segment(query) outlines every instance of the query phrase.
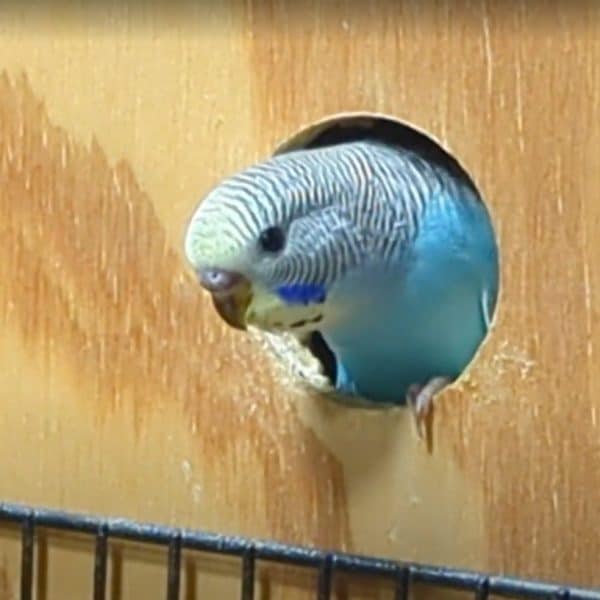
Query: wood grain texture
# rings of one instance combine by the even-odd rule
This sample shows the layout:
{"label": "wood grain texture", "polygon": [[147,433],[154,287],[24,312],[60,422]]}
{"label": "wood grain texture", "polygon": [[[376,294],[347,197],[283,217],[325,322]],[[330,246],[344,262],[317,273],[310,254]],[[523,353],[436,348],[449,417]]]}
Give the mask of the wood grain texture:
{"label": "wood grain texture", "polygon": [[15,597],[12,587],[11,582],[11,578],[7,568],[5,564],[0,565],[0,597],[4,600],[13,600]]}
{"label": "wood grain texture", "polygon": [[598,555],[600,540],[591,526],[600,518],[598,488],[600,461],[595,387],[598,301],[597,236],[600,182],[597,176],[598,156],[598,10],[597,4],[471,3],[468,11],[463,3],[372,3],[359,10],[351,3],[324,8],[318,2],[294,15],[286,2],[274,2],[249,11],[254,27],[262,32],[251,39],[257,92],[268,145],[281,138],[288,122],[310,122],[324,113],[365,108],[395,114],[433,133],[455,152],[474,175],[493,211],[502,248],[503,274],[502,298],[493,337],[467,376],[439,402],[438,434],[451,441],[456,459],[474,488],[483,493],[482,511],[489,565],[496,569],[554,578],[559,574],[573,581],[599,582],[596,561],[584,558]]}
{"label": "wood grain texture", "polygon": [[[0,230],[5,243],[0,248],[0,458],[0,498],[387,555],[598,586],[600,480],[599,285],[600,10],[597,3],[454,2],[279,2],[195,3],[110,6],[105,12],[81,3],[66,3],[52,13],[40,6],[4,8],[0,25]],[[268,154],[280,140],[327,114],[348,109],[388,112],[429,131],[455,153],[477,181],[494,215],[502,252],[502,293],[493,333],[465,376],[438,400],[431,454],[417,441],[405,412],[378,414],[340,408],[286,387],[257,346],[220,322],[184,264],[181,251],[183,229],[198,197],[221,177]],[[77,597],[89,593],[90,548],[49,537],[46,554],[47,599]],[[113,597],[163,597],[162,555],[126,548],[114,560]],[[237,593],[236,564],[218,565],[201,557],[185,569],[186,599],[200,589],[221,598]],[[309,597],[312,577],[273,570],[261,580],[262,597]],[[0,536],[0,587],[18,589],[15,539]],[[388,598],[362,585],[340,591],[340,597]]]}

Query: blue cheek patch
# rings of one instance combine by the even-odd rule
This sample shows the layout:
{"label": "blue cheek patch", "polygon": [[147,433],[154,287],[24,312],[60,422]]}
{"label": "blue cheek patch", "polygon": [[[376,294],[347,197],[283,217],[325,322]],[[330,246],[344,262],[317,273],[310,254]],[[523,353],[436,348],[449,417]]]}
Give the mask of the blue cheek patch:
{"label": "blue cheek patch", "polygon": [[278,295],[286,302],[290,304],[298,304],[307,305],[313,303],[321,303],[325,301],[326,297],[325,286],[318,284],[290,284],[288,285],[280,286],[277,290]]}

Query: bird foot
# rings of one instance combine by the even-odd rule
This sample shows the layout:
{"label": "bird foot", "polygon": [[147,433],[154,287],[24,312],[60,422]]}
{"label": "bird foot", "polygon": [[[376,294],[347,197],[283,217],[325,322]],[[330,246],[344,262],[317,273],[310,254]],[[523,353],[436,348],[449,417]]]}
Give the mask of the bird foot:
{"label": "bird foot", "polygon": [[424,439],[424,425],[433,408],[434,398],[437,394],[451,382],[450,378],[439,376],[441,377],[434,377],[428,381],[425,385],[415,384],[409,386],[406,396],[407,402],[412,408],[418,437]]}

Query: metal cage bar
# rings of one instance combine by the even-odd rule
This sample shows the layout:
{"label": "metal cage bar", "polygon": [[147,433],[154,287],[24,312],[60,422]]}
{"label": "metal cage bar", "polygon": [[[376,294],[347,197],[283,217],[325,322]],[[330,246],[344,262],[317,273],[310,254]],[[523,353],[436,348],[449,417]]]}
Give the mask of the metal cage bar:
{"label": "metal cage bar", "polygon": [[180,584],[181,560],[181,537],[179,533],[175,533],[175,535],[170,539],[168,548],[167,573],[167,591],[166,596],[167,600],[178,600],[179,596]]}
{"label": "metal cage bar", "polygon": [[35,520],[33,514],[29,514],[20,519],[22,528],[21,555],[21,582],[20,586],[21,594],[21,600],[31,600],[32,596],[33,577],[33,573],[35,533]]}
{"label": "metal cage bar", "polygon": [[93,600],[104,600],[106,596],[107,559],[108,549],[108,529],[103,522],[99,527],[96,535],[95,548],[94,571],[94,585]]}
{"label": "metal cage bar", "polygon": [[178,600],[180,594],[181,554],[183,550],[193,550],[239,557],[241,561],[241,600],[252,600],[254,596],[256,560],[307,567],[318,570],[316,598],[320,600],[330,600],[332,593],[333,580],[337,574],[358,574],[395,582],[395,600],[407,600],[412,583],[473,592],[475,600],[486,600],[490,595],[535,600],[547,599],[566,600],[600,600],[600,589],[585,589],[507,577],[490,575],[463,570],[341,553],[207,532],[139,522],[120,518],[110,518],[31,507],[10,503],[0,503],[0,522],[15,523],[21,525],[21,600],[31,600],[34,574],[35,531],[40,528],[77,532],[93,536],[95,540],[95,554],[93,578],[93,600],[106,600],[108,543],[111,538],[167,547],[166,600]]}
{"label": "metal cage bar", "polygon": [[330,600],[333,575],[333,570],[335,562],[335,557],[331,554],[327,554],[323,559],[322,563],[320,566],[318,584],[317,583],[318,589],[317,596],[318,600]]}
{"label": "metal cage bar", "polygon": [[243,553],[242,564],[241,600],[252,600],[254,596],[255,564],[255,548],[253,544],[250,544]]}

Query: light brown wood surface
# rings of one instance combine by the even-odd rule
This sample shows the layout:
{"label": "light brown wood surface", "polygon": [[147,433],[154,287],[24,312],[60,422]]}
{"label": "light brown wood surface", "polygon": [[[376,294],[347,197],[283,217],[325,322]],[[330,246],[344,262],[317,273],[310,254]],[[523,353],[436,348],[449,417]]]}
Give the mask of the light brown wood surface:
{"label": "light brown wood surface", "polygon": [[[148,520],[386,556],[600,586],[600,175],[600,5],[596,2],[269,2],[219,3],[182,3],[174,7],[80,3],[2,8],[0,19],[0,499]],[[502,253],[502,293],[493,332],[463,378],[438,399],[431,452],[416,439],[408,414],[345,409],[287,388],[255,344],[220,321],[183,261],[182,242],[186,221],[200,196],[219,178],[264,157],[299,128],[336,111],[384,111],[430,132],[457,156],[474,177],[492,210]],[[42,543],[38,599],[90,597],[92,544],[51,534]],[[126,547],[116,556],[123,566],[111,584],[112,598],[163,598],[163,554]],[[185,599],[235,597],[237,565],[203,559],[185,569]],[[3,599],[17,597],[19,537],[0,527],[0,591]],[[311,597],[312,576],[274,571],[272,584],[260,582],[262,597]],[[350,597],[389,597],[361,586]]]}

